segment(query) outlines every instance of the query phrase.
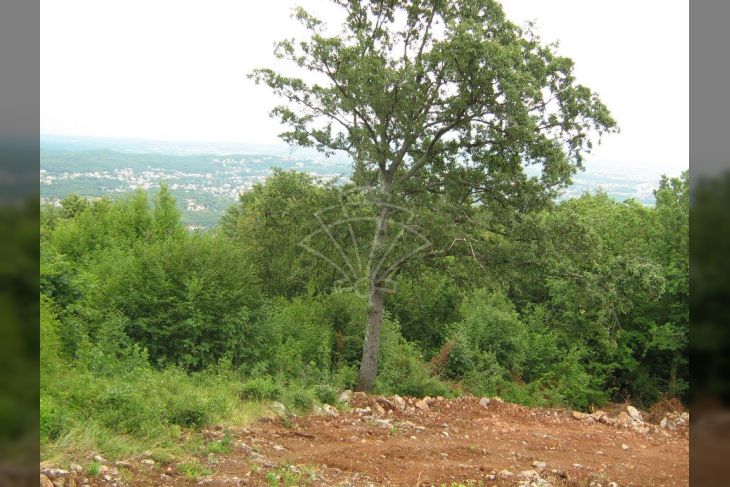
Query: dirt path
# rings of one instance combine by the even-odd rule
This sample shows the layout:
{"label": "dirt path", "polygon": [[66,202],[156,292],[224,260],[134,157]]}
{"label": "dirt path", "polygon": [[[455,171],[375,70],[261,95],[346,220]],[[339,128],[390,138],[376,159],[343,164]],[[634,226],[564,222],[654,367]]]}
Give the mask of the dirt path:
{"label": "dirt path", "polygon": [[[403,409],[390,398],[358,397],[353,400],[353,411],[303,417],[265,418],[248,427],[234,432],[233,450],[229,453],[201,461],[211,460],[212,475],[198,480],[187,480],[174,465],[133,466],[129,485],[153,486],[176,485],[291,485],[414,486],[464,484],[491,486],[681,486],[688,485],[688,437],[686,421],[667,427],[636,422],[630,427],[602,423],[590,417],[576,419],[570,411],[532,408],[492,400],[487,404],[477,398],[437,399],[425,403],[407,398]],[[110,487],[111,483],[98,478],[86,480],[90,485]],[[224,432],[211,430],[210,439],[223,436]]]}

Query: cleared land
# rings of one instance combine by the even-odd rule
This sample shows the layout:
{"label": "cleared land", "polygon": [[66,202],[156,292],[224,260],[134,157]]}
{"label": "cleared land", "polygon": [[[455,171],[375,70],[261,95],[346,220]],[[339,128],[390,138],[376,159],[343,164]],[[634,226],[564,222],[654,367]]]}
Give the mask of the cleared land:
{"label": "cleared land", "polygon": [[209,442],[226,442],[230,446],[224,452],[201,457],[195,467],[172,459],[157,462],[141,457],[102,466],[99,475],[78,474],[74,480],[77,485],[108,486],[116,485],[155,486],[200,485],[222,486],[243,485],[379,485],[402,486],[453,485],[516,486],[605,486],[688,486],[689,443],[687,415],[669,414],[658,424],[628,419],[625,409],[619,405],[593,415],[583,415],[564,410],[534,408],[478,398],[441,399],[389,398],[356,394],[347,411],[337,412],[329,408],[308,416],[272,415],[245,427],[234,429],[212,428],[205,433]]}

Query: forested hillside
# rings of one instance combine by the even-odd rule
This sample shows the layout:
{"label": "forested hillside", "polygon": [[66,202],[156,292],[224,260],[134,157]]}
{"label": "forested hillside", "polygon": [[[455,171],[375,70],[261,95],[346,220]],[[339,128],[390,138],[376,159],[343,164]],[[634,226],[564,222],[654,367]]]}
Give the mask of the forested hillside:
{"label": "forested hillside", "polygon": [[[81,451],[101,451],[113,456],[176,443],[180,430],[255,413],[255,400],[276,399],[297,410],[335,401],[337,390],[355,386],[366,324],[367,298],[356,282],[345,282],[333,264],[338,256],[316,232],[322,225],[315,215],[324,208],[347,209],[354,217],[353,246],[372,237],[372,206],[358,204],[362,195],[350,186],[323,184],[299,172],[281,171],[243,195],[213,230],[187,232],[168,188],[148,193],[139,191],[116,201],[66,197],[60,207],[41,208],[41,421],[43,457],[53,458]],[[412,223],[431,240],[454,240],[439,252],[418,252],[398,272],[386,297],[376,392],[423,396],[494,395],[526,405],[561,405],[582,409],[612,401],[628,401],[644,407],[666,397],[686,398],[688,385],[688,173],[677,179],[663,178],[653,208],[630,200],[620,203],[599,192],[533,210],[500,213],[499,205],[439,206],[437,199],[413,211]],[[458,217],[468,220],[457,239],[445,230]]]}

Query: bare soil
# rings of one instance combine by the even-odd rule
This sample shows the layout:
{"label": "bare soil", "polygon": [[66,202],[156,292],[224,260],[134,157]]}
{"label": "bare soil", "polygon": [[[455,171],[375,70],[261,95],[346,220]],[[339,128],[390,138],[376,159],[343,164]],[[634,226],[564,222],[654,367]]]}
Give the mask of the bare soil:
{"label": "bare soil", "polygon": [[[544,482],[536,485],[569,486],[609,485],[613,482],[620,486],[684,486],[689,484],[689,440],[687,427],[672,430],[649,424],[646,433],[625,427],[575,419],[569,410],[531,408],[492,400],[488,405],[481,405],[478,398],[435,399],[424,409],[391,407],[387,401],[373,396],[358,396],[352,402],[353,408],[370,407],[373,413],[341,412],[338,416],[314,415],[299,417],[266,417],[246,427],[227,431],[233,438],[233,448],[229,453],[199,460],[212,474],[195,480],[185,477],[175,461],[147,466],[134,459],[125,476],[129,485],[150,486],[314,485],[389,486],[467,485],[502,486],[531,485],[523,471],[535,471]],[[78,485],[109,486],[113,483],[99,476],[79,480]],[[227,433],[221,429],[211,429],[208,434],[211,441]],[[376,403],[384,407],[385,413],[378,414]],[[413,405],[416,400],[406,398]]]}

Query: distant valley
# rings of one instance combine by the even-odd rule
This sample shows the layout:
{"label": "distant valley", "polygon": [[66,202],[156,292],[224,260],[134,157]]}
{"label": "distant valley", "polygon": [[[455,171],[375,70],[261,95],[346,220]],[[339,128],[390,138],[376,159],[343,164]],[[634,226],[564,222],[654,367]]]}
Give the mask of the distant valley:
{"label": "distant valley", "polygon": [[[107,197],[114,198],[137,189],[153,189],[165,182],[176,198],[186,224],[192,228],[213,226],[229,206],[236,202],[240,193],[265,180],[274,168],[302,171],[324,180],[348,181],[351,169],[350,161],[344,156],[326,157],[313,150],[305,149],[292,150],[286,146],[276,145],[159,142],[130,139],[113,139],[55,136],[41,136],[40,195],[43,202],[56,204],[67,195],[74,193],[90,198]],[[645,168],[625,167],[614,164],[588,162],[585,171],[575,176],[573,185],[564,192],[561,199],[575,197],[587,191],[592,192],[600,188],[619,201],[632,198],[649,205],[654,203],[653,191],[657,186],[662,173]]]}

